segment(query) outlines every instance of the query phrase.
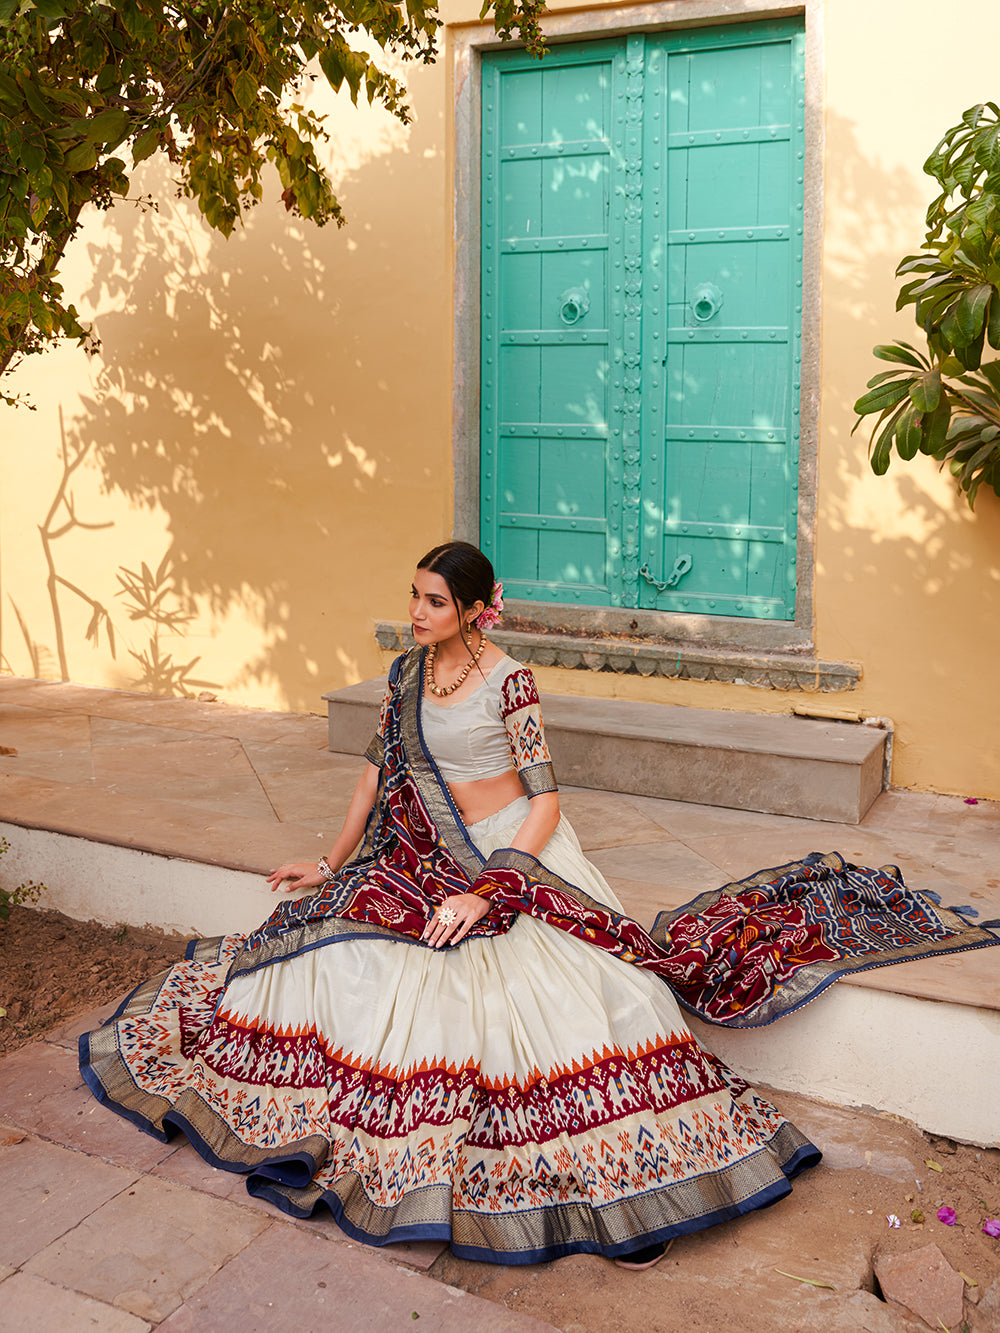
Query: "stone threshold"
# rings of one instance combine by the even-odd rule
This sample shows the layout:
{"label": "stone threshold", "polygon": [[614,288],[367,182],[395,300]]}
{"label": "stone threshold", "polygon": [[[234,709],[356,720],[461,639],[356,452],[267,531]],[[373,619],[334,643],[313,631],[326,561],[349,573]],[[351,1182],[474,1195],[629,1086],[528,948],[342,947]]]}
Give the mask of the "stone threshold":
{"label": "stone threshold", "polygon": [[[823,693],[844,692],[856,689],[863,672],[856,664],[823,661],[793,652],[745,650],[678,643],[592,637],[498,629],[489,636],[512,657],[529,665],[586,671],[729,683],[763,689]],[[400,652],[414,645],[408,621],[376,621],[375,636],[380,648]]]}

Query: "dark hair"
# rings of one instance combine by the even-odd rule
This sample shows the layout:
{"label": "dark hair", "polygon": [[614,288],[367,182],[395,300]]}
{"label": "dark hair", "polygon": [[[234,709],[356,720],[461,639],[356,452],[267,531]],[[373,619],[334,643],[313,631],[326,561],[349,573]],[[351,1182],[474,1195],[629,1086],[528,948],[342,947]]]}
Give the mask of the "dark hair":
{"label": "dark hair", "polygon": [[[459,633],[471,654],[473,650],[462,621],[462,610],[481,600],[487,607],[492,599],[495,577],[492,563],[476,546],[463,541],[452,541],[433,548],[418,562],[417,569],[425,569],[440,576],[445,582],[459,614]],[[485,681],[485,675],[476,659],[476,668]],[[485,633],[479,630],[484,642]]]}
{"label": "dark hair", "polygon": [[493,567],[489,559],[475,545],[462,541],[451,541],[433,548],[417,563],[417,569],[425,569],[443,578],[459,611],[481,601],[488,607],[492,598],[495,579]]}

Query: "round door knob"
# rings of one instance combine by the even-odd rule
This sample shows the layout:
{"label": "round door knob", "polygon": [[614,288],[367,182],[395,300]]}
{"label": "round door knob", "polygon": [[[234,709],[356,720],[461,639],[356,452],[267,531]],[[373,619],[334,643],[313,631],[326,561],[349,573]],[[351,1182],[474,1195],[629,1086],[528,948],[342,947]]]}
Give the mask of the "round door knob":
{"label": "round door knob", "polygon": [[706,323],[717,314],[723,303],[723,295],[720,289],[712,283],[703,283],[696,289],[691,304],[692,315],[697,322]]}
{"label": "round door knob", "polygon": [[566,325],[573,325],[585,316],[589,310],[590,304],[589,293],[583,288],[572,288],[567,290],[560,296],[560,318]]}

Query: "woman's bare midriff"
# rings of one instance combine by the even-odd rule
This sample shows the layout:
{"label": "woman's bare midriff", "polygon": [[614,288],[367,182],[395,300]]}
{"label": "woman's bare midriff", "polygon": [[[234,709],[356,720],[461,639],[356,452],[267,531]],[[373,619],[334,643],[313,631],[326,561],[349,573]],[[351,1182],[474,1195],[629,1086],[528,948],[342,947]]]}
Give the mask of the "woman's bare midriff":
{"label": "woman's bare midriff", "polygon": [[512,770],[496,776],[475,781],[448,783],[449,791],[466,825],[476,823],[496,813],[526,794],[516,770]]}

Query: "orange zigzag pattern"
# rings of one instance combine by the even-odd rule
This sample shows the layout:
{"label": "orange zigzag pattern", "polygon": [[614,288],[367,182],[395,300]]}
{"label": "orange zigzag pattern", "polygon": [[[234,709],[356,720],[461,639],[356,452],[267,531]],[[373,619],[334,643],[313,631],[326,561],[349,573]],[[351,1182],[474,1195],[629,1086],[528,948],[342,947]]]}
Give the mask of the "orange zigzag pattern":
{"label": "orange zigzag pattern", "polygon": [[263,1022],[251,1023],[230,1011],[220,1010],[214,1021],[238,1028],[242,1032],[270,1037],[276,1042],[292,1042],[306,1038],[315,1039],[329,1060],[361,1073],[368,1073],[391,1082],[405,1082],[420,1074],[441,1073],[456,1077],[463,1073],[474,1073],[480,1085],[493,1091],[515,1088],[525,1093],[542,1083],[552,1083],[567,1076],[582,1074],[616,1058],[631,1062],[660,1051],[686,1044],[691,1039],[688,1034],[656,1035],[625,1049],[605,1044],[601,1051],[593,1050],[589,1058],[574,1058],[569,1064],[555,1064],[545,1073],[537,1065],[524,1077],[482,1075],[480,1062],[470,1057],[459,1064],[432,1054],[406,1067],[390,1064],[380,1065],[370,1057],[361,1057],[340,1047],[334,1049],[313,1026],[304,1024],[275,1027]]}

